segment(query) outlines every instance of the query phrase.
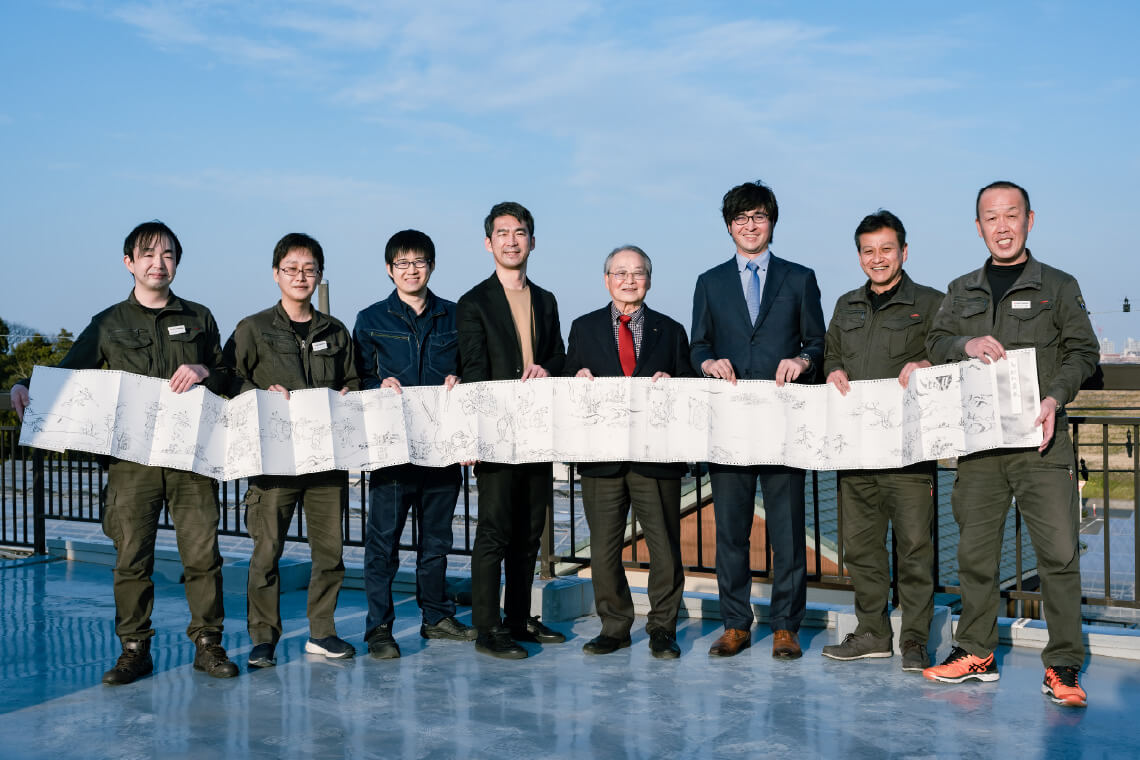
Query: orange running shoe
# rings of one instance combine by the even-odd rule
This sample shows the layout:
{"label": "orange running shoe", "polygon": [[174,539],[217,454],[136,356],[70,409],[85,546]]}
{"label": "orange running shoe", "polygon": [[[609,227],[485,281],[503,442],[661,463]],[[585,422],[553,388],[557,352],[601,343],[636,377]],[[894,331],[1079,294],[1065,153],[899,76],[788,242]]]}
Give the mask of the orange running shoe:
{"label": "orange running shoe", "polygon": [[927,668],[922,671],[924,677],[931,680],[947,683],[961,683],[967,680],[974,680],[986,682],[998,681],[999,674],[992,652],[987,658],[980,658],[970,654],[960,647],[955,647],[947,658],[939,665]]}
{"label": "orange running shoe", "polygon": [[1050,697],[1056,704],[1073,707],[1087,707],[1087,695],[1078,682],[1079,668],[1071,666],[1051,666],[1046,669],[1042,692]]}

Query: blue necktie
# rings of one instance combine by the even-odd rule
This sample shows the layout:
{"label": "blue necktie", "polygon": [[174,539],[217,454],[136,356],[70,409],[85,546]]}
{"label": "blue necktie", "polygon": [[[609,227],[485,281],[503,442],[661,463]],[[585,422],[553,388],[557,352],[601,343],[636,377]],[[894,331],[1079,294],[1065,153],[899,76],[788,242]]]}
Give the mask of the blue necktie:
{"label": "blue necktie", "polygon": [[751,273],[745,293],[747,307],[752,324],[755,325],[759,311],[761,298],[760,287],[758,272],[758,265],[754,260],[747,263],[746,267]]}

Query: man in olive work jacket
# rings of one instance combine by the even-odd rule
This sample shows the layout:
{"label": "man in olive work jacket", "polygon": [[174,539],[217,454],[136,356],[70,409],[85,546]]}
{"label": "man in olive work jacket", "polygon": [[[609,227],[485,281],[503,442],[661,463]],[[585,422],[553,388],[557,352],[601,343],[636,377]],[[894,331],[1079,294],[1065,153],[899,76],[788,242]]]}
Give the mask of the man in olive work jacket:
{"label": "man in olive work jacket", "polygon": [[[197,647],[193,667],[215,677],[233,677],[239,672],[221,645],[223,625],[222,562],[217,540],[219,509],[216,480],[195,473],[110,458],[102,508],[103,529],[116,548],[113,583],[116,611],[116,632],[123,650],[115,666],[102,676],[106,685],[128,684],[154,671],[149,643],[155,632],[150,623],[154,602],[153,566],[156,531],[163,506],[167,506],[174,523],[191,620],[186,632]],[[123,263],[133,278],[133,288],[127,299],[95,315],[58,366],[65,368],[118,370],[167,380],[175,393],[183,393],[200,383],[215,393],[226,393],[230,381],[224,367],[217,324],[207,307],[178,297],[170,289],[182,256],[181,244],[171,229],[157,220],[138,225],[124,240]],[[20,417],[29,401],[27,380],[12,387],[11,402]]]}
{"label": "man in olive work jacket", "polygon": [[[515,642],[560,643],[566,638],[530,615],[531,591],[540,538],[552,500],[552,464],[546,463],[509,464],[482,462],[475,466],[479,499],[479,520],[472,555],[472,621],[478,632],[476,650],[502,659],[524,659],[529,653]],[[512,201],[494,205],[484,222],[485,246],[494,258],[495,273],[460,297],[457,308],[460,373],[463,382],[541,378],[560,375],[566,358],[555,297],[526,278],[527,261],[535,245],[533,216],[525,207]],[[504,611],[506,620],[500,618],[500,565],[505,569]]]}
{"label": "man in olive work jacket", "polygon": [[[302,503],[312,563],[307,609],[311,632],[304,651],[330,658],[350,658],[356,653],[351,645],[336,635],[334,612],[344,575],[343,552],[343,516],[348,500],[348,472],[336,469],[294,476],[262,475],[250,478],[244,500],[247,529],[254,542],[249,567],[247,593],[247,626],[254,645],[247,662],[251,668],[272,667],[276,662],[275,647],[282,634],[279,564],[287,532],[298,503]],[[277,304],[240,321],[224,350],[227,365],[235,369],[234,395],[254,388],[283,393],[288,400],[290,391],[313,388],[329,388],[344,393],[359,389],[351,338],[342,322],[313,308],[312,297],[323,276],[324,254],[318,241],[300,232],[285,235],[274,247],[272,269],[281,297]]]}
{"label": "man in olive work jacket", "polygon": [[1041,655],[1046,671],[1041,691],[1059,704],[1084,708],[1087,697],[1078,680],[1085,655],[1081,625],[1081,589],[1078,533],[1079,507],[1076,489],[1074,453],[1065,408],[1096,368],[1100,350],[1076,279],[1035,259],[1025,245],[1035,217],[1026,190],[1005,180],[983,187],[975,198],[976,226],[991,255],[982,267],[951,282],[927,339],[928,354],[935,364],[976,358],[988,363],[1004,357],[1007,349],[1035,347],[1039,388],[1042,395],[1038,419],[1044,441],[1039,448],[986,451],[960,458],[951,502],[961,533],[958,555],[962,610],[956,633],[957,645],[942,664],[924,670],[924,677],[941,682],[996,681],[999,675],[993,652],[998,643],[999,569],[1004,522],[1015,498],[1036,553],[1049,640]]}
{"label": "man in olive work jacket", "polygon": [[[823,647],[823,656],[842,661],[893,656],[893,636],[888,611],[891,573],[886,545],[886,528],[890,523],[897,546],[899,595],[902,611],[900,638],[903,671],[920,672],[930,664],[926,646],[933,612],[932,542],[934,462],[921,462],[902,468],[840,472],[839,480],[844,558],[854,583],[857,628],[839,644]],[[924,341],[944,293],[914,282],[902,268],[908,257],[905,228],[897,216],[883,209],[864,218],[855,230],[855,243],[861,268],[868,278],[865,284],[838,298],[826,337],[824,365],[827,381],[846,396],[852,381],[894,378],[905,388],[914,369],[930,366]]]}

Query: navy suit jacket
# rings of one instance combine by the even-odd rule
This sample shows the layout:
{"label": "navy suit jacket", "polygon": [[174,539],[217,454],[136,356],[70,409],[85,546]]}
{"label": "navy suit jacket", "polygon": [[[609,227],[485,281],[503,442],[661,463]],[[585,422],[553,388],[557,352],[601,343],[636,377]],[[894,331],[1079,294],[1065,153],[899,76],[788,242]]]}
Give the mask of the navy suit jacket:
{"label": "navy suit jacket", "polygon": [[[614,336],[609,304],[602,308],[577,318],[571,325],[564,375],[572,377],[582,368],[587,368],[597,377],[623,377],[618,348]],[[689,345],[683,327],[672,319],[643,305],[644,319],[641,344],[633,377],[651,377],[657,372],[665,372],[674,377],[691,377],[695,375],[689,360]],[[631,469],[641,475],[656,478],[680,478],[686,473],[687,465],[683,463],[657,463],[600,462],[579,464],[577,469],[581,475],[592,477],[610,477],[620,475]]]}
{"label": "navy suit jacket", "polygon": [[735,257],[703,273],[698,279],[694,295],[691,340],[691,363],[698,372],[704,360],[725,358],[730,361],[738,379],[774,379],[779,361],[805,353],[812,359],[812,370],[800,376],[798,382],[812,382],[822,368],[826,327],[820,301],[820,292],[812,269],[771,255],[767,271],[758,318],[754,327],[751,323]]}

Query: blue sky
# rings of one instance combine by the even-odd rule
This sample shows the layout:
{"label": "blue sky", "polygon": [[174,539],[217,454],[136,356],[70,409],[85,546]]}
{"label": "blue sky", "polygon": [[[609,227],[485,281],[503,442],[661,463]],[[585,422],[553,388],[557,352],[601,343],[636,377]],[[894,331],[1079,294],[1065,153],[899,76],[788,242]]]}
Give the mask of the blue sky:
{"label": "blue sky", "polygon": [[[973,194],[993,179],[1011,179],[1028,187],[1038,219],[1029,243],[1037,257],[1076,275],[1104,338],[1140,337],[1140,272],[1129,223],[1137,204],[1140,61],[1134,39],[1140,13],[1133,3],[561,2],[209,2],[61,2],[3,3],[0,97],[0,224],[7,247],[0,317],[48,331],[82,329],[91,315],[127,294],[131,282],[121,263],[121,238],[139,221],[160,217],[176,230],[186,250],[174,290],[212,307],[225,338],[241,317],[270,305],[278,295],[270,273],[272,246],[287,231],[308,231],[325,245],[333,313],[351,326],[357,311],[391,291],[381,256],[389,235],[410,226],[431,234],[440,252],[432,289],[453,300],[492,270],[482,239],[482,219],[493,202],[518,199],[537,217],[530,276],[559,296],[564,333],[573,318],[606,302],[600,262],[613,246],[635,242],[655,259],[650,304],[689,325],[694,278],[734,250],[719,216],[720,197],[734,184],[759,177],[775,188],[781,208],[772,251],[816,269],[828,317],[837,296],[862,282],[851,235],[861,216],[883,206],[899,214],[908,228],[911,276],[937,288],[983,262],[987,254],[973,227]],[[1119,314],[1125,295],[1139,307],[1130,315]]]}

